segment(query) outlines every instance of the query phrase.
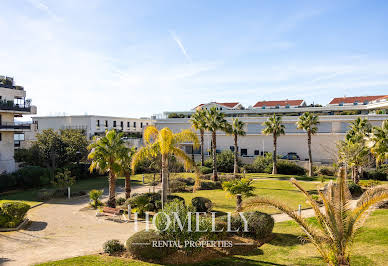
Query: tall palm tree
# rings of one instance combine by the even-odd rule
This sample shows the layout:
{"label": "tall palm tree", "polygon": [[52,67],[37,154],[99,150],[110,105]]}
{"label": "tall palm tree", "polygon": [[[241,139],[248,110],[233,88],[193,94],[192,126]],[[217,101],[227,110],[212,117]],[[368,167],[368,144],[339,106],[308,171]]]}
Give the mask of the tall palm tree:
{"label": "tall palm tree", "polygon": [[126,199],[130,198],[131,190],[131,182],[130,184],[131,179],[130,179],[132,171],[131,167],[132,159],[132,158],[136,151],[136,147],[123,147],[123,148],[120,155],[119,161],[121,168],[121,173],[125,178],[125,197]]}
{"label": "tall palm tree", "polygon": [[206,111],[203,109],[198,109],[192,116],[190,120],[192,124],[192,126],[195,130],[199,130],[200,134],[201,155],[201,166],[204,166],[204,134],[206,127]]}
{"label": "tall palm tree", "polygon": [[361,196],[358,206],[352,210],[349,208],[351,197],[345,178],[345,170],[342,166],[339,173],[336,184],[330,181],[326,194],[319,191],[319,195],[324,204],[325,211],[321,211],[317,201],[313,199],[311,195],[301,187],[295,179],[290,180],[305,196],[314,210],[318,224],[310,223],[304,219],[294,210],[282,202],[262,197],[255,198],[245,204],[245,208],[250,208],[263,205],[272,206],[287,214],[299,224],[309,239],[314,245],[328,265],[350,265],[350,258],[351,246],[357,231],[361,226],[367,215],[370,208],[376,204],[388,199],[388,188],[380,186],[370,189]]}
{"label": "tall palm tree", "polygon": [[374,156],[375,156],[376,160],[376,165],[377,167],[383,162],[388,159],[388,120],[383,121],[383,122],[381,127],[373,127],[372,133],[371,134],[369,138],[369,146],[371,147],[371,151]]}
{"label": "tall palm tree", "polygon": [[233,136],[234,142],[234,174],[235,178],[237,176],[238,168],[238,136],[245,136],[246,134],[245,127],[245,123],[237,118],[233,119],[233,120],[231,125],[227,127],[227,131],[226,131],[228,134]]}
{"label": "tall palm tree", "polygon": [[307,143],[308,147],[309,165],[309,176],[312,176],[312,164],[313,166],[312,160],[312,156],[311,145],[312,135],[316,134],[316,133],[318,129],[317,125],[319,124],[319,120],[318,116],[308,112],[304,112],[299,118],[296,124],[298,129],[301,129],[307,132]]}
{"label": "tall palm tree", "polygon": [[262,134],[268,135],[272,135],[273,137],[273,167],[272,174],[277,174],[277,139],[280,135],[284,135],[285,133],[285,126],[282,124],[281,117],[274,114],[273,116],[268,118],[269,119],[262,124],[266,127],[262,130]]}
{"label": "tall palm tree", "polygon": [[368,137],[371,132],[372,127],[368,120],[358,117],[357,119],[353,120],[350,124],[350,128],[347,132],[345,138],[352,141],[353,142],[357,142],[361,141],[364,142],[365,138]]}
{"label": "tall palm tree", "polygon": [[216,156],[216,132],[219,130],[223,130],[225,131],[227,127],[227,122],[223,113],[216,109],[216,107],[213,107],[208,110],[206,110],[206,128],[210,133],[211,131],[212,139],[212,149],[213,171],[213,181],[218,181],[217,165]]}
{"label": "tall palm tree", "polygon": [[186,169],[195,167],[195,163],[191,159],[180,147],[181,143],[188,142],[192,142],[194,147],[198,148],[199,142],[196,134],[191,130],[187,129],[175,134],[168,128],[164,128],[159,130],[154,126],[149,126],[145,129],[144,134],[145,146],[139,149],[134,155],[132,159],[131,168],[133,172],[139,162],[144,158],[155,157],[159,154],[161,155],[162,175],[162,206],[167,202],[168,180],[168,159],[170,155],[174,155],[179,160],[183,162]]}
{"label": "tall palm tree", "polygon": [[102,173],[109,173],[109,195],[108,206],[113,207],[116,205],[115,198],[116,176],[121,172],[120,157],[124,146],[123,133],[119,133],[114,130],[106,131],[105,136],[101,137],[95,137],[93,141],[88,147],[90,151],[88,157],[92,162],[89,168],[91,172],[95,169]]}

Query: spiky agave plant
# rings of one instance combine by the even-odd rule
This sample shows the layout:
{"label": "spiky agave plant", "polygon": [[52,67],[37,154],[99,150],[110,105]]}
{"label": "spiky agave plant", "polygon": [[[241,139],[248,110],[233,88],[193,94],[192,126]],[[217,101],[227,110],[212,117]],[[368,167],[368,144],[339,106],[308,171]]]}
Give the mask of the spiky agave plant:
{"label": "spiky agave plant", "polygon": [[246,202],[244,208],[249,208],[256,207],[260,205],[267,205],[272,206],[287,214],[299,224],[305,233],[307,237],[315,246],[325,261],[330,265],[350,265],[350,253],[352,244],[357,230],[361,227],[367,216],[369,209],[376,204],[388,199],[388,187],[376,187],[364,193],[360,199],[357,207],[351,210],[350,203],[351,196],[346,183],[345,169],[342,167],[339,172],[338,178],[336,183],[330,182],[327,190],[325,194],[320,191],[318,192],[324,204],[324,211],[321,210],[318,204],[299,184],[294,178],[290,181],[304,194],[311,205],[316,215],[317,224],[310,223],[304,219],[293,209],[281,202],[266,198],[258,197]]}

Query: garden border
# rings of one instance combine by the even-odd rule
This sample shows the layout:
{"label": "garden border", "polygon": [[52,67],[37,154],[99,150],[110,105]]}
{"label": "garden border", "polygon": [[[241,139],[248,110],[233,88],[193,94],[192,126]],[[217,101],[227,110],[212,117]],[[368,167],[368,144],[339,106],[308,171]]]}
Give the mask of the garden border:
{"label": "garden border", "polygon": [[24,227],[31,221],[27,218],[25,218],[22,223],[17,226],[18,227],[12,228],[0,228],[0,232],[6,232],[17,231],[21,229],[23,229],[23,227]]}

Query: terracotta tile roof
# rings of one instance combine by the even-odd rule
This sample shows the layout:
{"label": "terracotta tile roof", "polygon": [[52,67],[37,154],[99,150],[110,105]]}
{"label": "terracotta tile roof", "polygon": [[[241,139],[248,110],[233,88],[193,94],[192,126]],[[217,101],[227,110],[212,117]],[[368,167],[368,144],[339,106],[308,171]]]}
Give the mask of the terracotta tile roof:
{"label": "terracotta tile roof", "polygon": [[[213,103],[224,106],[230,108],[232,108],[239,104],[239,102],[228,102],[224,103],[214,102],[210,102]],[[203,105],[207,105],[205,104],[200,104],[193,109],[196,109],[203,106]]]}
{"label": "terracotta tile roof", "polygon": [[298,106],[302,104],[304,100],[282,100],[278,101],[260,101],[256,103],[253,107],[260,107],[267,106],[265,107],[281,106],[286,106],[287,104],[291,106]]}
{"label": "terracotta tile roof", "polygon": [[365,96],[347,97],[343,97],[335,98],[328,104],[332,104],[349,103],[353,103],[357,101],[360,103],[363,103],[364,101],[368,101],[368,102],[376,100],[382,98],[387,97],[388,95],[379,95],[377,96]]}

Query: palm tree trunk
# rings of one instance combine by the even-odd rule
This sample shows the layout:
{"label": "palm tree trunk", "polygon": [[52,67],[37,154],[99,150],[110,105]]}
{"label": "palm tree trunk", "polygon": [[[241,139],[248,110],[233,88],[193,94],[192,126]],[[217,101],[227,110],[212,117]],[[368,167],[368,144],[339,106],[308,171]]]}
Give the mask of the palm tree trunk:
{"label": "palm tree trunk", "polygon": [[109,207],[114,208],[116,207],[115,192],[115,190],[116,182],[114,173],[111,170],[109,173],[109,198],[107,204]]}
{"label": "palm tree trunk", "polygon": [[125,175],[125,195],[126,199],[130,198],[131,189],[130,178],[130,172],[126,172]]}
{"label": "palm tree trunk", "polygon": [[213,181],[218,181],[217,165],[216,158],[216,131],[212,132],[212,141],[213,163]]}
{"label": "palm tree trunk", "polygon": [[238,169],[238,138],[236,134],[234,136],[234,177],[237,177]]}
{"label": "palm tree trunk", "polygon": [[162,207],[163,209],[167,201],[168,179],[167,181],[168,175],[167,163],[167,159],[168,157],[166,155],[162,154],[162,198]]}
{"label": "palm tree trunk", "polygon": [[309,131],[307,132],[308,138],[308,148],[309,164],[309,176],[311,177],[313,174],[312,165],[313,167],[312,159],[311,142],[311,132]]}
{"label": "palm tree trunk", "polygon": [[192,154],[191,152],[192,157],[192,161],[193,161],[195,165],[194,149],[194,146],[192,146],[192,151],[191,149]]}
{"label": "palm tree trunk", "polygon": [[277,138],[275,134],[273,136],[273,146],[274,144],[273,151],[273,167],[272,174],[277,174]]}
{"label": "palm tree trunk", "polygon": [[201,166],[204,166],[204,130],[201,129],[200,131],[201,145]]}

